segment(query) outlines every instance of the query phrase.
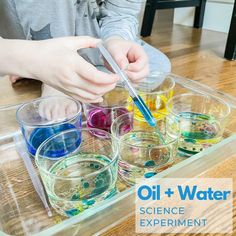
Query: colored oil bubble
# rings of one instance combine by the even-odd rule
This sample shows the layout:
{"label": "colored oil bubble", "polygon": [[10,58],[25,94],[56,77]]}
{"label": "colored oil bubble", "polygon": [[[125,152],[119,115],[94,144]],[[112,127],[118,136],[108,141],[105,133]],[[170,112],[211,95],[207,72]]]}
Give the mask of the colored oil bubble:
{"label": "colored oil bubble", "polygon": [[[150,178],[169,166],[173,164],[175,150],[177,149],[177,143],[175,142],[170,145],[162,145],[159,137],[157,133],[143,131],[139,132],[132,131],[124,135],[123,135],[120,141],[120,157],[121,159],[119,163],[119,174],[123,180],[125,180],[128,184],[133,185],[135,182],[136,178]],[[171,140],[168,138],[164,140],[168,143]]]}
{"label": "colored oil bubble", "polygon": [[[69,217],[80,213],[107,198],[114,190],[116,185],[118,164],[118,145],[113,141],[113,137],[105,131],[101,130],[107,138],[103,138],[93,135],[93,131],[97,131],[97,129],[83,128],[78,130],[74,129],[67,130],[53,136],[45,141],[38,149],[36,153],[35,161],[38,168],[46,190],[50,204],[58,213]],[[55,151],[58,150],[65,150],[69,153],[59,158],[50,158],[51,151]],[[81,142],[78,148],[74,149],[73,147],[77,146],[77,140],[78,134],[79,133]]]}
{"label": "colored oil bubble", "polygon": [[[152,127],[146,123],[138,121],[133,117],[133,112],[128,114],[125,114],[117,118],[112,125],[112,132],[113,136],[119,139],[119,154],[120,156],[118,172],[121,179],[125,181],[129,185],[134,185],[137,178],[145,178],[149,176],[152,177],[150,173],[158,173],[172,165],[175,159],[177,152],[178,144],[178,140],[180,136],[179,130],[178,121],[165,117],[164,119],[157,121],[158,131],[156,127]],[[129,126],[125,133],[124,131],[123,126]]]}
{"label": "colored oil bubble", "polygon": [[[60,212],[60,213],[69,217],[75,216],[83,211],[106,198],[114,196],[114,182],[112,181],[113,177],[117,173],[114,173],[109,169],[102,171],[104,172],[98,173],[93,175],[94,171],[101,169],[109,163],[110,163],[110,159],[105,156],[93,154],[82,154],[73,156],[57,161],[50,169],[50,173],[55,174],[60,178],[52,178],[49,176],[43,176],[44,183],[47,187],[47,191],[51,205]],[[71,184],[65,184],[64,177],[79,176],[79,175],[84,176],[83,178],[77,178],[71,180]],[[96,165],[97,169],[94,168]],[[87,179],[86,176],[89,176]]]}
{"label": "colored oil bubble", "polygon": [[222,133],[219,121],[213,116],[199,113],[189,112],[183,112],[179,114],[179,118],[181,133],[181,137],[179,143],[179,150],[181,154],[188,156],[195,154],[209,147],[218,142],[222,139]]}

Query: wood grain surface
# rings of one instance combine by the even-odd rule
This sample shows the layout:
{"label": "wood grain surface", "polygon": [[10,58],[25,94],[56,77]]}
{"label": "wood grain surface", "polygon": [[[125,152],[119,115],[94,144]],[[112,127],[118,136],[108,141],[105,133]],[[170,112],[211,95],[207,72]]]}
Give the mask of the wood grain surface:
{"label": "wood grain surface", "polygon": [[34,80],[23,79],[12,85],[7,76],[6,76],[2,78],[0,76],[0,91],[1,97],[0,102],[0,106],[14,105],[15,104],[21,103],[26,101],[31,100],[40,96],[41,82]]}

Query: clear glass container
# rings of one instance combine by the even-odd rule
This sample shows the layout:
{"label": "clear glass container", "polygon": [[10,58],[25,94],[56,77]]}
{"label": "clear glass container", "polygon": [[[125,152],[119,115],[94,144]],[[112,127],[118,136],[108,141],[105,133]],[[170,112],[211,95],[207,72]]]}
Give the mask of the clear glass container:
{"label": "clear glass container", "polygon": [[179,133],[179,125],[177,121],[166,116],[162,119],[157,121],[157,127],[151,127],[146,123],[141,123],[133,118],[133,113],[129,113],[120,116],[113,122],[111,130],[112,134],[116,139],[119,144],[119,153],[120,157],[119,164],[119,175],[126,183],[131,185],[135,184],[136,178],[149,178],[169,167],[173,164],[177,153]]}
{"label": "clear glass container", "polygon": [[176,96],[169,100],[167,104],[167,108],[169,112],[171,117],[179,122],[180,126],[181,133],[181,137],[179,143],[179,152],[183,155],[190,156],[199,152],[221,141],[223,137],[224,130],[230,113],[230,106],[222,100],[218,98],[212,96],[199,94],[182,94]]}
{"label": "clear glass container", "polygon": [[28,151],[32,156],[35,156],[36,151],[40,144],[48,138],[55,134],[68,129],[77,128],[81,128],[82,124],[82,108],[80,103],[75,99],[64,96],[54,96],[48,97],[41,98],[25,103],[19,107],[16,113],[17,120],[21,128],[22,133],[24,138],[27,145]]}
{"label": "clear glass container", "polygon": [[[91,134],[99,130],[88,128],[84,128],[80,130],[74,129],[64,131],[51,137],[41,144],[37,151],[35,160],[45,187],[51,206],[60,214],[70,217],[78,214],[102,201],[116,195],[116,187],[118,160],[118,147],[117,143],[113,142],[111,135],[105,131],[100,130],[99,132],[104,133],[102,137],[95,136]],[[52,158],[51,154],[56,152],[62,154],[57,158]]]}
{"label": "clear glass container", "polygon": [[[83,104],[84,113],[86,118],[87,127],[94,128],[96,128],[110,132],[111,125],[114,120],[115,119],[119,116],[123,114],[125,114],[133,110],[133,103],[132,101],[128,102],[129,96],[129,94],[127,90],[121,86],[117,86],[116,88],[103,96],[103,102],[94,104]],[[103,134],[98,132],[94,134],[97,135],[101,136]]]}
{"label": "clear glass container", "polygon": [[[150,110],[155,119],[160,119],[166,115],[167,114],[166,105],[168,101],[173,95],[175,85],[175,81],[174,80],[170,75],[156,72],[149,75],[143,82],[138,85],[137,89],[138,93],[142,98],[145,103]],[[134,108],[134,115],[137,120],[146,122],[143,116],[136,106]]]}

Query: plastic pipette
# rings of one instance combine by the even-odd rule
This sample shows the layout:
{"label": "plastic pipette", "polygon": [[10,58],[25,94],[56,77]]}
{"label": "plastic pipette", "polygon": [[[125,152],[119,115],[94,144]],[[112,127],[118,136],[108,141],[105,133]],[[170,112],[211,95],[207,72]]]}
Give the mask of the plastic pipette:
{"label": "plastic pipette", "polygon": [[21,157],[22,158],[27,170],[34,187],[38,195],[43,203],[49,217],[52,217],[52,213],[48,204],[47,201],[45,194],[44,189],[40,180],[35,170],[30,157],[26,150],[26,146],[23,140],[21,141],[18,134],[15,137],[14,135],[15,146],[16,144],[16,149],[18,153]]}
{"label": "plastic pipette", "polygon": [[100,51],[103,56],[109,64],[115,73],[119,75],[121,79],[124,83],[127,90],[128,90],[131,97],[135,104],[138,108],[142,114],[143,116],[150,126],[156,126],[156,121],[155,119],[146,105],[143,100],[137,93],[134,88],[131,84],[127,76],[119,67],[110,54],[107,50],[103,45],[104,44],[101,43],[97,44],[97,47]]}

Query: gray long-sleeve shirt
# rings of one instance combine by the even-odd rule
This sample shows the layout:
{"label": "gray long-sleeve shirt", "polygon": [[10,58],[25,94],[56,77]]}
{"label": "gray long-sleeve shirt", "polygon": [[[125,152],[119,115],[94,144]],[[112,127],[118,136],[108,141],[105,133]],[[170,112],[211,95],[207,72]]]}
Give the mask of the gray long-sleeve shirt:
{"label": "gray long-sleeve shirt", "polygon": [[114,35],[118,35],[124,38],[133,40],[136,38],[138,26],[138,17],[144,0],[72,0],[0,0],[0,32],[3,37],[34,39],[43,39],[53,37],[58,37],[76,35],[88,35],[96,37],[107,38]]}
{"label": "gray long-sleeve shirt", "polygon": [[[142,5],[145,0],[39,0],[0,0],[0,36],[7,38],[16,38],[32,40],[42,40],[57,37],[86,35],[105,39],[112,36],[117,35],[129,40],[136,40],[138,28],[138,18]],[[87,57],[93,64],[99,65],[101,62],[100,58],[94,55],[94,53],[86,51]]]}
{"label": "gray long-sleeve shirt", "polygon": [[[170,72],[170,63],[164,54],[141,41],[137,39],[138,24],[138,20],[141,8],[145,4],[146,0],[0,0],[0,36],[7,38],[13,38],[35,40],[41,40],[56,37],[86,35],[105,39],[111,36],[117,35],[130,40],[134,40],[140,43],[148,55],[151,71],[159,71]],[[96,52],[89,51],[81,55],[95,65],[103,65],[103,62]]]}

